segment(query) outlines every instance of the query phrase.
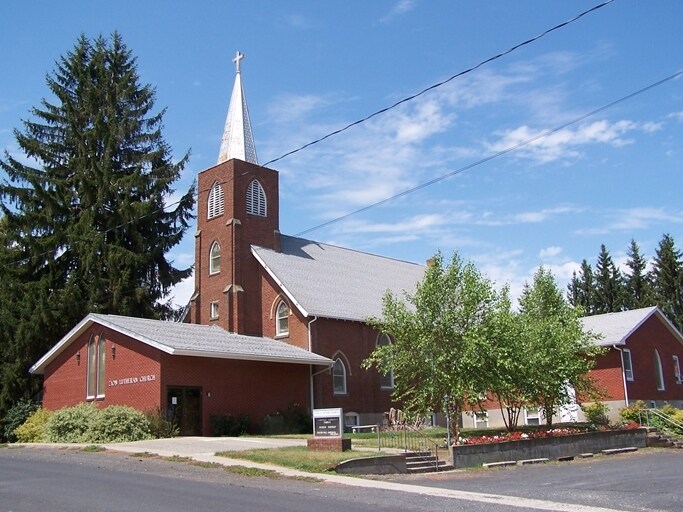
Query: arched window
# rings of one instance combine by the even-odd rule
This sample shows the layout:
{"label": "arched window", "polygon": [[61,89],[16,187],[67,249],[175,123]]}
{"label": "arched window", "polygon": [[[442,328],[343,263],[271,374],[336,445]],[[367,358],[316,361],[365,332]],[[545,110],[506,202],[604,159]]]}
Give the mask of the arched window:
{"label": "arched window", "polygon": [[267,207],[265,191],[258,180],[253,180],[249,185],[247,190],[246,205],[247,213],[264,217],[267,217]]}
{"label": "arched window", "polygon": [[655,378],[657,385],[657,390],[661,391],[665,390],[664,378],[663,373],[662,365],[660,356],[658,351],[655,348],[654,355],[654,364]]}
{"label": "arched window", "polygon": [[[394,381],[393,370],[389,370],[388,372],[384,374],[380,372],[380,387],[384,389],[393,389],[394,385]],[[381,333],[378,338],[376,345],[379,347],[391,344],[392,341],[390,336],[385,333]]]}
{"label": "arched window", "polygon": [[288,325],[289,315],[290,311],[288,305],[282,300],[278,305],[276,312],[276,335],[287,335],[289,332]]}
{"label": "arched window", "polygon": [[103,332],[98,336],[93,334],[90,338],[88,344],[87,376],[86,387],[86,396],[88,399],[101,398],[105,397],[105,369],[106,353],[105,338]]}
{"label": "arched window", "polygon": [[333,393],[336,395],[343,394],[347,394],[346,377],[346,369],[344,364],[341,358],[336,358],[334,362],[332,374],[333,378]]}
{"label": "arched window", "polygon": [[216,217],[224,213],[224,193],[220,184],[217,180],[212,186],[209,193],[208,202],[208,219]]}
{"label": "arched window", "polygon": [[209,274],[215,274],[220,272],[221,256],[221,250],[220,246],[218,242],[214,242],[211,247],[210,251],[209,260]]}

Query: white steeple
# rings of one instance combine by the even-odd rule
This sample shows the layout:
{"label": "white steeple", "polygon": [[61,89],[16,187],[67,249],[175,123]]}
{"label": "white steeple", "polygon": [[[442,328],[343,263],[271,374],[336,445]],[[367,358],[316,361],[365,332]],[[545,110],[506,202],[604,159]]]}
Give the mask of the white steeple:
{"label": "white steeple", "polygon": [[233,61],[236,65],[236,76],[228,111],[222,139],[218,161],[219,164],[230,159],[236,158],[251,163],[258,164],[257,157],[249,117],[246,99],[241,82],[240,61],[245,57],[238,50]]}

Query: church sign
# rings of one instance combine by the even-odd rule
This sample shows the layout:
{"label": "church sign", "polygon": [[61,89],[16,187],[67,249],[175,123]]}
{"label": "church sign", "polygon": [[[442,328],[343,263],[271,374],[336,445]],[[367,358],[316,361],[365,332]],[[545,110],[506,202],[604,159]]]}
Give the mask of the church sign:
{"label": "church sign", "polygon": [[330,409],[313,409],[313,431],[314,437],[342,437],[343,431],[343,412],[341,408],[334,408]]}

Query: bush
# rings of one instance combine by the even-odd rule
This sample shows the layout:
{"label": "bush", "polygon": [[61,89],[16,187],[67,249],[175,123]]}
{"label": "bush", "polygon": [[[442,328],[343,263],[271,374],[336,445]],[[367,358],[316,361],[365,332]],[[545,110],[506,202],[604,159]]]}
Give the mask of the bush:
{"label": "bush", "polygon": [[39,408],[38,404],[30,399],[22,398],[9,409],[3,421],[4,425],[2,436],[5,439],[9,442],[15,442],[17,438],[14,431],[25,422],[29,416]]}
{"label": "bush", "polygon": [[17,442],[24,443],[35,443],[44,441],[46,438],[46,427],[49,420],[53,413],[49,410],[42,408],[39,408],[30,415],[23,424],[16,428],[14,432],[15,433]]}
{"label": "bush", "polygon": [[50,418],[47,423],[45,432],[47,441],[52,442],[77,443],[92,442],[91,437],[91,429],[96,417],[98,413],[98,410],[93,403],[82,403],[73,407],[63,408],[55,412]]}
{"label": "bush", "polygon": [[150,433],[152,437],[157,439],[164,438],[169,438],[176,437],[179,433],[179,427],[171,420],[167,419],[165,413],[159,408],[154,410],[145,412],[145,416],[150,426]]}
{"label": "bush", "polygon": [[581,405],[581,408],[588,421],[592,424],[597,426],[602,425],[609,425],[609,420],[608,416],[609,406],[601,402],[588,403],[590,404]]}
{"label": "bush", "polygon": [[212,434],[215,436],[229,436],[233,437],[240,436],[247,433],[249,429],[249,419],[247,415],[242,414],[238,417],[229,414],[227,415],[219,415],[211,416],[210,421]]}
{"label": "bush", "polygon": [[306,434],[312,432],[312,419],[307,410],[298,403],[292,403],[284,410],[278,410],[276,413],[267,415],[264,419],[263,428],[263,433],[271,435],[276,434]]}
{"label": "bush", "polygon": [[644,401],[639,400],[639,401],[633,403],[626,407],[620,409],[619,412],[620,418],[626,422],[633,422],[640,423],[641,419],[645,419],[645,415],[641,413],[648,408]]}
{"label": "bush", "polygon": [[144,414],[137,410],[128,406],[112,405],[97,412],[94,419],[90,425],[90,429],[86,436],[89,442],[100,443],[123,442],[137,441],[151,438],[150,429],[150,425]]}

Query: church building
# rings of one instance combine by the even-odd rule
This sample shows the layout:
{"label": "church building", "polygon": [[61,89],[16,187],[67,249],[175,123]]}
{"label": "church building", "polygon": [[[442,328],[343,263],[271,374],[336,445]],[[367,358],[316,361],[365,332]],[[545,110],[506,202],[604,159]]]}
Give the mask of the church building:
{"label": "church building", "polygon": [[[44,376],[43,406],[51,410],[87,401],[102,407],[121,403],[145,411],[159,409],[177,419],[182,435],[211,435],[211,417],[225,415],[248,415],[253,428],[261,425],[264,417],[297,404],[307,409],[342,408],[347,426],[380,423],[392,406],[393,375],[362,367],[362,363],[376,347],[391,340],[367,325],[367,318],[381,316],[382,298],[388,290],[398,296],[413,291],[425,272],[424,266],[282,234],[279,228],[279,172],[259,165],[241,78],[240,62],[244,55],[236,53],[236,75],[217,164],[199,173],[195,243],[194,291],[180,323],[90,313],[29,370]],[[607,353],[599,358],[591,374],[605,391],[614,418],[618,408],[638,399],[657,405],[667,402],[683,406],[683,381],[679,364],[683,354],[683,337],[656,307],[585,318],[585,327],[601,335]],[[487,412],[463,414],[461,421],[464,427],[502,426],[502,417],[496,403]],[[543,423],[541,410],[524,410],[523,424]],[[584,418],[576,406],[561,418],[574,422]]]}
{"label": "church building", "polygon": [[217,164],[198,174],[197,227],[195,238],[195,289],[181,323],[89,314],[31,368],[31,373],[44,375],[43,405],[51,410],[90,400],[102,407],[122,403],[143,410],[157,409],[172,411],[185,435],[210,435],[210,417],[216,415],[248,415],[254,427],[267,415],[297,403],[307,408],[343,408],[347,425],[377,423],[392,406],[393,375],[362,368],[361,363],[379,345],[390,341],[364,323],[367,318],[380,315],[382,298],[388,289],[397,294],[413,290],[425,271],[423,266],[281,234],[279,228],[279,172],[258,164],[239,64],[244,55],[236,53],[236,75]]}

